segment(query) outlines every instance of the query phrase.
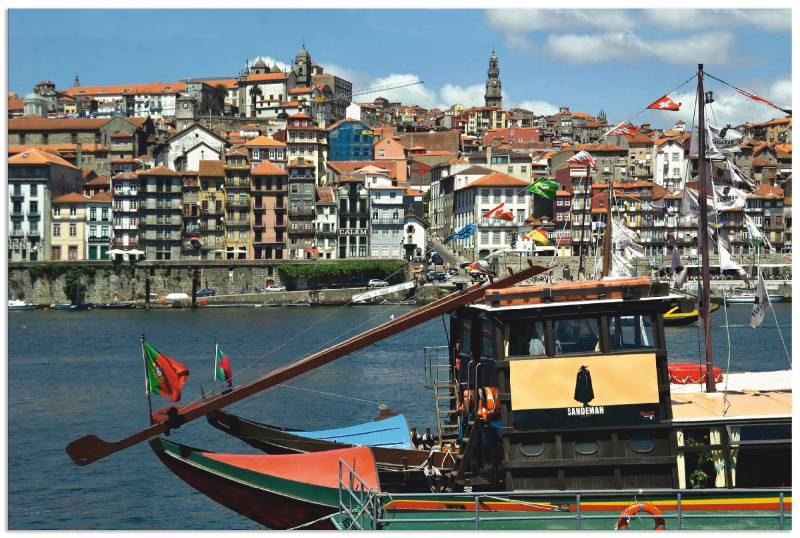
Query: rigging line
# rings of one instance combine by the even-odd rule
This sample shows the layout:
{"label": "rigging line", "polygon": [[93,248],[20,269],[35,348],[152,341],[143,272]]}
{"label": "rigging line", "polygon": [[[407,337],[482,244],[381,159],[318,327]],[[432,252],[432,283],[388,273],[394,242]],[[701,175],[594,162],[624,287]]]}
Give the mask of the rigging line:
{"label": "rigging line", "polygon": [[[682,83],[676,87],[666,92],[664,95],[667,96],[675,92],[697,77],[697,73],[695,73]],[[634,119],[649,109],[645,107],[632,116],[622,122],[611,129],[612,130],[621,125],[629,123]]]}
{"label": "rigging line", "polygon": [[336,393],[329,392],[312,389],[293,385],[284,384],[278,385],[283,388],[288,388],[305,391],[311,392],[328,396],[331,396],[346,399],[375,404],[380,404],[380,401],[372,400],[365,399],[356,397],[348,396]]}
{"label": "rigging line", "polygon": [[[728,321],[727,302],[723,298],[723,307],[725,318],[725,325],[727,341],[727,363],[725,371],[725,387],[723,391],[723,405],[722,416],[725,417],[730,407],[730,403],[727,397],[731,358],[732,351],[731,347],[730,332]],[[713,370],[710,372],[706,371],[706,375],[714,375]]]}
{"label": "rigging line", "polygon": [[[707,72],[704,72],[705,76],[706,76],[728,86],[734,89],[744,95],[748,97],[755,95],[753,93],[738,87],[719,78],[712,75]],[[764,103],[783,112],[787,113],[787,111],[777,106],[772,103]],[[791,110],[787,114],[791,115]],[[759,100],[758,98],[754,100]]]}
{"label": "rigging line", "polygon": [[773,314],[780,339],[786,354],[791,369],[792,366],[792,360],[790,352],[789,352],[783,337],[782,332],[780,328],[774,308],[770,302],[770,309]]}

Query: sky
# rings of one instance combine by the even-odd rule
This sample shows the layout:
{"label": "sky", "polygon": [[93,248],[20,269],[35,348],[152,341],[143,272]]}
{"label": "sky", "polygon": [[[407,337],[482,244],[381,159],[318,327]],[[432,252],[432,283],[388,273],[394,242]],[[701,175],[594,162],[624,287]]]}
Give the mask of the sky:
{"label": "sky", "polygon": [[[787,108],[791,106],[791,12],[787,10],[644,10],[622,9],[376,10],[353,9],[257,10],[10,10],[8,19],[9,89],[24,97],[38,80],[53,80],[58,88],[70,87],[77,72],[83,86],[180,80],[189,77],[235,77],[249,59],[259,57],[289,65],[303,42],[314,60],[328,71],[352,81],[354,90],[421,80],[423,84],[356,97],[357,101],[370,101],[379,96],[421,106],[482,105],[488,60],[493,48],[499,57],[504,109],[519,106],[540,114],[551,114],[561,106],[594,114],[604,109],[611,123],[628,120],[653,101],[692,77],[701,61],[709,73]],[[711,79],[706,88],[716,92],[712,119],[721,124],[766,120],[782,113],[747,99]],[[691,124],[695,84],[694,80],[668,95],[683,105],[680,112],[650,111],[634,117],[666,128],[679,118]]]}

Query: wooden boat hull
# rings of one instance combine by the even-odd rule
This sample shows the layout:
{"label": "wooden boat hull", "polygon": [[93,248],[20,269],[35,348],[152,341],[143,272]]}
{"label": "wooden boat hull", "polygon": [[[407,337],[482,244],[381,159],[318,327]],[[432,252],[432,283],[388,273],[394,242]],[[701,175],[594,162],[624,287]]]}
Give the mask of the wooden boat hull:
{"label": "wooden boat hull", "polygon": [[[269,454],[294,454],[325,451],[354,446],[344,443],[339,443],[302,437],[282,428],[260,423],[239,417],[223,411],[217,411],[206,416],[210,424],[224,432],[237,437],[252,446]],[[455,456],[446,452],[435,452],[373,446],[373,452],[383,488],[387,491],[413,491],[428,490],[429,484],[423,468],[430,457],[431,464],[442,472],[452,470],[455,465]]]}
{"label": "wooden boat hull", "polygon": [[[336,452],[322,459],[317,455],[285,456],[219,455],[168,441],[162,438],[156,438],[150,441],[151,447],[165,466],[188,484],[218,503],[238,513],[271,529],[289,529],[302,526],[309,529],[335,529],[328,516],[338,513],[338,495],[339,457],[354,462],[353,466],[365,476],[371,476],[370,483],[379,489],[374,463],[367,447]],[[315,484],[304,481],[287,479],[293,472],[304,473],[297,467],[302,467],[307,474],[317,472],[322,477],[327,477],[327,484]],[[257,471],[258,464],[251,463],[258,458],[275,460],[273,468],[277,469],[284,468],[283,476]],[[360,452],[351,459],[354,450]],[[243,460],[246,464],[234,464]]]}
{"label": "wooden boat hull", "polygon": [[8,309],[10,311],[28,311],[35,310],[41,307],[37,304],[27,304],[25,305],[17,305],[9,306]]}

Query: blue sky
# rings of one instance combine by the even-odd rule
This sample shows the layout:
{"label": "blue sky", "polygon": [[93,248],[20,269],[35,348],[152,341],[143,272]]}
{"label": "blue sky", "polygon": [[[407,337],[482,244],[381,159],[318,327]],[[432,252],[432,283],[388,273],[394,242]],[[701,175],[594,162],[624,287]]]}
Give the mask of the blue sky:
{"label": "blue sky", "polygon": [[[303,39],[313,59],[330,71],[352,80],[355,89],[419,79],[425,83],[382,95],[429,107],[460,102],[470,106],[481,103],[488,59],[493,47],[499,55],[505,107],[516,105],[546,114],[561,105],[593,114],[604,108],[611,121],[622,121],[688,78],[702,60],[709,72],[787,107],[791,105],[791,13],[787,10],[726,10],[697,12],[689,10],[316,10],[9,10],[9,90],[24,96],[38,80],[51,79],[61,88],[71,85],[76,72],[84,85],[163,81],[191,77],[236,75],[248,58],[263,56],[289,64]],[[713,82],[718,97],[715,111],[720,123],[768,119],[778,112],[741,98]],[[636,119],[666,126],[679,118],[691,120],[693,83],[672,96],[685,104],[679,113],[651,112]],[[372,101],[377,93],[359,99]]]}

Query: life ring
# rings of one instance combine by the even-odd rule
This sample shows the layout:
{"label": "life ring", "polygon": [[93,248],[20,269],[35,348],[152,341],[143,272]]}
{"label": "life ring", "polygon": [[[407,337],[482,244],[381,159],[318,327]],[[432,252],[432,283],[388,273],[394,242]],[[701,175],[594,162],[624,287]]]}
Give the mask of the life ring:
{"label": "life ring", "polygon": [[499,411],[499,392],[497,387],[484,387],[479,390],[479,402],[478,415],[482,420],[487,421]]}
{"label": "life ring", "polygon": [[614,530],[623,530],[628,529],[630,517],[637,515],[641,511],[645,511],[653,516],[655,525],[655,530],[666,530],[665,519],[662,517],[663,513],[658,507],[648,502],[634,503],[623,510],[620,517],[614,525]]}

